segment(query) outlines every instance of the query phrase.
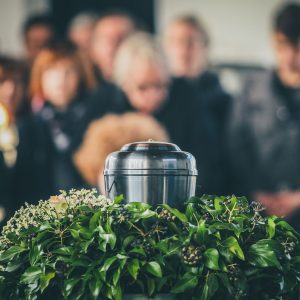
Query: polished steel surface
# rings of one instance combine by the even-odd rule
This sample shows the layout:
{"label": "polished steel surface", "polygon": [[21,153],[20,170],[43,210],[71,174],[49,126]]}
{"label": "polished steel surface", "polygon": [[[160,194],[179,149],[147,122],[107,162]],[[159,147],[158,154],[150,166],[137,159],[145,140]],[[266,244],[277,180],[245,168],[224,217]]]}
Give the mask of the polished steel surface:
{"label": "polished steel surface", "polygon": [[144,202],[154,205],[156,204],[167,203],[173,206],[180,206],[189,198],[195,194],[196,180],[197,172],[195,158],[189,153],[181,151],[179,147],[173,144],[149,141],[129,144],[122,147],[121,151],[112,153],[107,158],[104,172],[105,180],[105,185],[107,196],[112,199],[116,196],[122,194],[128,202]]}

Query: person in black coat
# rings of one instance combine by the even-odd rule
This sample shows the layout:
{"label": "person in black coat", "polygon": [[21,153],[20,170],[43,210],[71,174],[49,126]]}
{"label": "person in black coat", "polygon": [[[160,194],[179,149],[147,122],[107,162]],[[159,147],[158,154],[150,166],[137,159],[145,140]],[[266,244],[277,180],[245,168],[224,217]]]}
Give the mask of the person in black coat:
{"label": "person in black coat", "polygon": [[183,15],[174,19],[167,25],[163,36],[164,48],[171,71],[171,75],[175,78],[185,78],[196,96],[199,107],[196,111],[203,110],[211,115],[207,119],[207,126],[209,130],[215,130],[217,137],[216,143],[216,148],[221,149],[220,151],[212,149],[210,150],[217,152],[212,166],[215,170],[214,177],[209,181],[214,185],[216,184],[212,182],[223,181],[223,188],[217,192],[227,194],[233,193],[233,185],[229,180],[227,174],[231,168],[228,157],[228,149],[226,128],[229,120],[229,114],[232,103],[231,97],[223,88],[217,75],[209,69],[209,53],[210,39],[204,24],[196,17],[192,15]]}
{"label": "person in black coat", "polygon": [[246,84],[240,96],[234,103],[231,128],[231,138],[232,160],[236,176],[236,190],[241,194],[246,194],[253,200],[261,202],[266,208],[268,214],[274,214],[280,216],[285,216],[300,230],[299,216],[300,212],[300,157],[299,153],[300,145],[300,50],[299,46],[300,40],[300,4],[288,4],[279,10],[274,21],[273,36],[277,60],[277,68],[271,71],[259,72],[251,77]]}
{"label": "person in black coat", "polygon": [[42,156],[48,153],[46,158],[44,158],[45,165],[49,166],[48,172],[50,173],[48,186],[52,193],[57,193],[61,189],[69,189],[83,186],[83,182],[73,165],[71,157],[79,142],[78,135],[79,135],[78,126],[85,117],[87,106],[85,99],[86,94],[92,86],[93,82],[90,83],[77,50],[72,45],[66,44],[57,44],[42,51],[38,57],[33,68],[31,82],[31,88],[33,95],[42,97],[45,101],[42,109],[35,114],[34,119],[34,127],[37,128],[38,141],[43,140],[38,145],[44,144],[44,152],[42,149],[37,152]]}
{"label": "person in black coat", "polygon": [[90,102],[90,111],[88,120],[99,118],[108,113],[123,113],[129,111],[137,111],[154,116],[166,129],[172,142],[180,146],[182,150],[190,152],[195,156],[198,164],[200,193],[223,193],[222,180],[216,180],[217,171],[215,167],[219,160],[218,156],[220,148],[218,144],[218,131],[213,121],[214,115],[212,111],[194,91],[186,79],[182,78],[171,79],[165,60],[159,47],[151,36],[145,33],[136,33],[127,39],[121,46],[116,57],[113,77],[117,85],[111,84],[95,92]]}

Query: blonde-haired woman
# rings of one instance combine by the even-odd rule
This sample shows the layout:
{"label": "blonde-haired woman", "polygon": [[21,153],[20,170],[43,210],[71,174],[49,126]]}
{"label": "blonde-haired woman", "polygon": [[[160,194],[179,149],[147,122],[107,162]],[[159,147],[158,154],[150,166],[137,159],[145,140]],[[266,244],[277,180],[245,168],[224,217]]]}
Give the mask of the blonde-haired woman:
{"label": "blonde-haired woman", "polygon": [[173,81],[170,77],[167,64],[160,46],[158,42],[151,34],[143,32],[137,32],[126,39],[119,48],[115,58],[113,76],[114,83],[103,89],[92,99],[91,118],[100,118],[108,112],[117,113],[122,113],[130,111],[141,112],[145,114],[151,115],[165,127],[170,137],[171,141],[181,146],[183,150],[191,150],[185,141],[188,139],[187,130],[190,108],[194,102],[193,95],[186,82],[180,79]]}
{"label": "blonde-haired woman", "polygon": [[214,193],[221,192],[219,176],[220,163],[218,155],[221,148],[218,142],[217,130],[206,101],[197,98],[189,82],[181,78],[171,79],[167,64],[158,41],[150,34],[142,32],[137,32],[126,39],[119,48],[115,59],[113,77],[117,87],[112,85],[105,93],[99,95],[93,99],[92,112],[95,118],[100,118],[108,111],[116,113],[124,113],[130,111],[139,112],[153,117],[166,129],[171,141],[176,144],[183,150],[192,153],[196,158],[201,174],[199,183],[202,187],[201,192]]}

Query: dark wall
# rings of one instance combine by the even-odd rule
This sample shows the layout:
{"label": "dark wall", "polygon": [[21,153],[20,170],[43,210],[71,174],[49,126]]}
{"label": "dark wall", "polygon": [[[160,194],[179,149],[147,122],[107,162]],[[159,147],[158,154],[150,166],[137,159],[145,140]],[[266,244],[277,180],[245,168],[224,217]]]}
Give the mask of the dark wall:
{"label": "dark wall", "polygon": [[155,32],[154,23],[154,0],[51,0],[50,3],[51,3],[54,19],[57,29],[60,34],[65,34],[68,25],[73,16],[77,14],[82,11],[92,11],[96,13],[100,13],[106,10],[114,8],[123,9],[131,13],[139,19],[145,25],[147,30],[151,32]]}

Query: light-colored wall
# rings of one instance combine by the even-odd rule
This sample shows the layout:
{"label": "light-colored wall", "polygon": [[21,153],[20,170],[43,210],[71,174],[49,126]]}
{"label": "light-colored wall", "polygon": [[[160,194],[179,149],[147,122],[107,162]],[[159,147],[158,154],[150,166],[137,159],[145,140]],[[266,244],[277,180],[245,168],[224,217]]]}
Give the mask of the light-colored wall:
{"label": "light-colored wall", "polygon": [[24,14],[24,4],[22,0],[1,0],[0,3],[0,53],[8,53],[12,55],[18,55],[21,51],[20,28],[23,20]]}
{"label": "light-colored wall", "polygon": [[156,0],[157,29],[160,33],[164,27],[172,18],[181,14],[190,13],[200,17],[206,25],[212,40],[211,53],[211,60],[217,62],[240,62],[267,65],[273,64],[274,59],[271,44],[271,40],[270,36],[272,15],[279,5],[288,1],[282,0]]}
{"label": "light-colored wall", "polygon": [[[212,42],[211,51],[211,57],[213,62],[238,62],[268,65],[273,64],[273,53],[271,47],[270,30],[271,18],[274,11],[281,3],[286,2],[286,0],[156,0],[155,4],[156,14],[156,27],[160,33],[165,25],[175,16],[186,13],[190,13],[195,14],[203,19],[209,30]],[[21,27],[26,17],[32,13],[45,11],[49,9],[49,0],[0,0],[0,53],[6,53],[16,56],[22,54]]]}
{"label": "light-colored wall", "polygon": [[49,9],[49,4],[48,0],[0,0],[0,53],[8,54],[14,56],[20,56],[22,53],[22,44],[21,31],[23,23],[27,16],[33,13],[43,12]]}

